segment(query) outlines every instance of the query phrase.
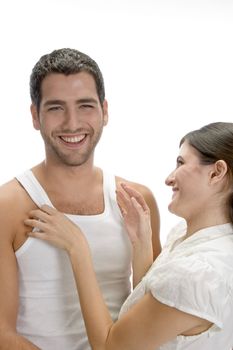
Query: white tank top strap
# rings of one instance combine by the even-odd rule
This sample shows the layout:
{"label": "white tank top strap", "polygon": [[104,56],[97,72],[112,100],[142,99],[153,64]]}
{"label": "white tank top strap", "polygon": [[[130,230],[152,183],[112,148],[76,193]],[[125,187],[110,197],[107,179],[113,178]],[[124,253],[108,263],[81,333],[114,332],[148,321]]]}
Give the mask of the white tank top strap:
{"label": "white tank top strap", "polygon": [[115,214],[119,214],[119,215],[122,220],[122,216],[116,200],[116,177],[112,174],[106,173],[108,172],[103,172],[104,182],[105,200],[109,202],[105,204],[107,208],[107,204],[112,209]]}
{"label": "white tank top strap", "polygon": [[[106,201],[108,201],[108,204],[111,205],[112,200],[116,198],[116,194],[115,191],[116,189],[115,176],[104,171],[103,172],[103,182],[104,196]],[[106,202],[105,205],[107,204]]]}
{"label": "white tank top strap", "polygon": [[[27,170],[21,174],[16,176],[16,178],[26,191],[37,206],[40,207],[45,204],[50,205],[48,206],[54,207],[44,189],[39,182],[31,170]],[[105,214],[108,214],[110,209],[117,213],[121,216],[119,208],[116,201],[116,192],[115,194],[116,186],[116,180],[114,175],[103,171],[103,186],[105,205]]]}
{"label": "white tank top strap", "polygon": [[49,206],[53,207],[53,206],[45,191],[36,178],[31,170],[26,170],[25,172],[21,174],[16,176],[16,178],[19,182],[24,188],[34,202],[39,207],[40,207],[45,204],[49,205]]}

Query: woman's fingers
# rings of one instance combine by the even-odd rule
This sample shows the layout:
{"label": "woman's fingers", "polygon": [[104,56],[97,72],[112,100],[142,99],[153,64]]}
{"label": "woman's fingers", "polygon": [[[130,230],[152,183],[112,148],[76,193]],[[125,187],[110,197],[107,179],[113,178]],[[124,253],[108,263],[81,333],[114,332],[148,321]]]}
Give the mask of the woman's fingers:
{"label": "woman's fingers", "polygon": [[145,201],[143,196],[137,191],[126,184],[125,183],[121,183],[121,188],[123,188],[124,192],[126,192],[130,198],[134,197],[141,206],[142,207],[144,211],[148,211],[149,209]]}
{"label": "woman's fingers", "polygon": [[136,210],[139,215],[142,216],[140,215],[144,214],[144,211],[142,207],[139,203],[135,198],[136,197],[131,197],[131,200],[132,204]]}
{"label": "woman's fingers", "polygon": [[29,217],[32,219],[38,220],[44,222],[50,222],[52,218],[52,216],[56,215],[59,213],[56,209],[51,207],[47,205],[43,205],[41,208],[33,210],[29,212]]}
{"label": "woman's fingers", "polygon": [[45,222],[47,222],[49,219],[50,214],[49,216],[49,214],[40,209],[36,209],[29,212],[29,217],[32,219],[39,220]]}
{"label": "woman's fingers", "polygon": [[[116,190],[118,204],[120,208],[123,215],[126,213],[128,213],[131,211],[132,213],[136,210],[137,213],[141,215],[146,209],[147,211],[147,207],[146,205],[142,206],[141,203],[144,204],[140,199],[141,195],[137,192],[133,190],[134,191],[130,191],[126,192],[124,189],[124,187],[123,186],[121,190]],[[136,199],[133,195],[133,192],[137,197]]]}
{"label": "woman's fingers", "polygon": [[29,226],[33,228],[36,228],[42,231],[44,231],[46,228],[46,223],[42,221],[35,219],[28,219],[24,220],[25,225]]}
{"label": "woman's fingers", "polygon": [[29,231],[28,236],[41,239],[47,241],[49,241],[49,237],[46,233],[39,231],[33,231],[31,232],[30,233]]}
{"label": "woman's fingers", "polygon": [[121,207],[126,206],[128,206],[129,202],[129,200],[125,198],[125,196],[121,191],[117,190],[116,191],[117,199],[118,203]]}
{"label": "woman's fingers", "polygon": [[55,209],[48,206],[42,206],[42,208],[34,210],[30,212],[30,217],[23,222],[28,226],[37,229],[27,234],[32,237],[41,239],[50,243],[60,248],[67,250],[67,252],[70,252],[76,244],[78,242],[84,241],[82,232],[79,227],[63,214]]}
{"label": "woman's fingers", "polygon": [[127,193],[127,192],[121,189],[122,190],[116,190],[117,195],[118,194],[120,201],[121,199],[122,204],[126,206],[130,205],[130,198],[131,198]]}
{"label": "woman's fingers", "polygon": [[29,219],[27,219],[24,221],[25,225],[30,226],[30,227],[39,229],[40,231],[44,231],[48,228],[47,227],[46,223],[52,223],[53,219],[52,217],[55,214],[59,213],[57,210],[47,205],[43,205],[40,209],[36,209],[29,212]]}
{"label": "woman's fingers", "polygon": [[58,213],[58,210],[45,204],[46,205],[42,205],[41,208],[42,211],[50,215],[52,215]]}

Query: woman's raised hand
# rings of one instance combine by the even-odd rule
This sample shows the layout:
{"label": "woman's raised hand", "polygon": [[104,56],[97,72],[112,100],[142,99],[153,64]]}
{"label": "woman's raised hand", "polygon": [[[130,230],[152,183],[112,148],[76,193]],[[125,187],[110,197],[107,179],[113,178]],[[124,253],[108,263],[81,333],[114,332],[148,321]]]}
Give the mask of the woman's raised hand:
{"label": "woman's raised hand", "polygon": [[124,221],[129,237],[133,246],[139,244],[147,242],[151,242],[152,231],[151,226],[150,215],[150,211],[142,195],[138,192],[126,184],[122,183],[120,188],[116,191],[118,204],[124,219]]}

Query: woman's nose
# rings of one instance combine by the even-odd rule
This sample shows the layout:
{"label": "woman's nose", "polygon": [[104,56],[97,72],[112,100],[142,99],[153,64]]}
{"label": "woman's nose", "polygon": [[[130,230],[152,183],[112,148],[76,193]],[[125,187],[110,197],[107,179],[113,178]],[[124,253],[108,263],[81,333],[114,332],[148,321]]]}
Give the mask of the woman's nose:
{"label": "woman's nose", "polygon": [[165,184],[168,186],[173,186],[174,182],[174,171],[172,171],[167,177],[165,180]]}

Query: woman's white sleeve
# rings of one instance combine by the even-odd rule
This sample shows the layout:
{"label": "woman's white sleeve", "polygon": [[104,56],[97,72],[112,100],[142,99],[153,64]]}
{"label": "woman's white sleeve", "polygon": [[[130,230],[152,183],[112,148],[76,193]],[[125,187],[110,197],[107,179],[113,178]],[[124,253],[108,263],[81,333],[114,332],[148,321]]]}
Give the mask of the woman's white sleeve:
{"label": "woman's white sleeve", "polygon": [[162,303],[182,311],[207,320],[216,325],[217,327],[222,328],[223,324],[223,311],[226,304],[228,295],[227,290],[227,285],[220,275],[202,258],[195,256],[184,257],[177,259],[155,269],[154,274],[152,270],[150,276],[147,280],[146,287],[146,291],[151,293],[156,299]]}

